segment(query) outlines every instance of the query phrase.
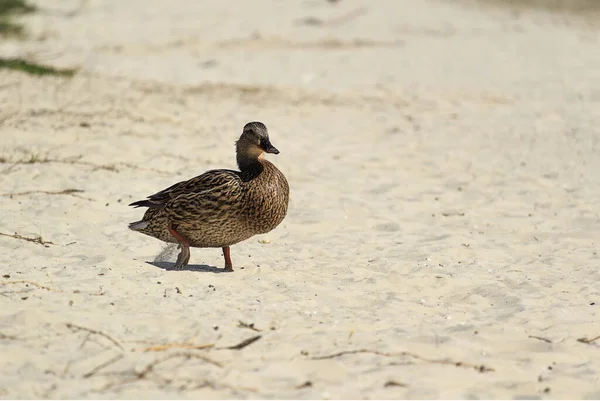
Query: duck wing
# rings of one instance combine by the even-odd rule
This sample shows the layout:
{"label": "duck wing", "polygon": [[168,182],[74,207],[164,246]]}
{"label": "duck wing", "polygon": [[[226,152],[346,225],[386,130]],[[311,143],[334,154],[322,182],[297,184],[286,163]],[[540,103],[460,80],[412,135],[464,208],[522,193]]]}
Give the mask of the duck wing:
{"label": "duck wing", "polygon": [[157,209],[162,209],[170,201],[176,198],[180,197],[188,199],[196,199],[206,197],[209,199],[216,197],[220,197],[223,192],[236,192],[240,190],[240,177],[237,171],[221,169],[222,170],[211,170],[189,180],[177,183],[167,188],[147,197],[147,199],[134,202],[129,205],[135,207],[145,207]]}

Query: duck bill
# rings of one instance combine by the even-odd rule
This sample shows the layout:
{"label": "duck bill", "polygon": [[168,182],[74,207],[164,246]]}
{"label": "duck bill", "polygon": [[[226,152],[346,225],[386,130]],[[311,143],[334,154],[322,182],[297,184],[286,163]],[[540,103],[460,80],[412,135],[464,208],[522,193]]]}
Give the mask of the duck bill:
{"label": "duck bill", "polygon": [[263,146],[263,150],[267,153],[275,154],[279,154],[280,153],[278,149],[273,146],[272,144],[268,143]]}

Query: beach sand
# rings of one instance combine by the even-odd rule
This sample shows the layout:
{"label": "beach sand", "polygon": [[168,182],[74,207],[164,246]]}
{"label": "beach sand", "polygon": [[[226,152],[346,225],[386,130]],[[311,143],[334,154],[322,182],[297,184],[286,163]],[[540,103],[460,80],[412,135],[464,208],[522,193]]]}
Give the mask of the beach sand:
{"label": "beach sand", "polygon": [[[0,211],[0,366],[0,398],[600,398],[600,286],[600,50],[600,24],[581,15],[471,1],[228,1],[43,1],[38,12],[19,18],[30,34],[28,39],[0,41],[0,56],[24,56],[56,67],[80,69],[73,78],[32,76],[0,69]],[[288,216],[276,230],[231,247],[235,272],[223,274],[221,249],[192,249],[190,265],[183,271],[170,270],[177,250],[126,228],[144,212],[126,205],[212,168],[235,168],[234,145],[246,121],[264,121],[280,154],[268,156],[287,177],[292,190]]]}

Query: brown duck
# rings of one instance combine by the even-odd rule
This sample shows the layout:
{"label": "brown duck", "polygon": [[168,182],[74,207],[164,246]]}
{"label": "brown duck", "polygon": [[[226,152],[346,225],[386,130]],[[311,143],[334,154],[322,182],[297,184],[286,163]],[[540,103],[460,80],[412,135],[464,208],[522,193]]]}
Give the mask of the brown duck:
{"label": "brown duck", "polygon": [[270,142],[266,126],[260,122],[250,122],[244,126],[242,134],[236,144],[236,154],[239,171],[222,169],[209,171],[192,179],[178,183],[142,200],[129,204],[135,207],[148,207],[141,221],[130,223],[129,228],[167,242],[178,243],[181,250],[174,268],[180,269],[188,264],[190,257],[189,247],[222,247],[225,263],[225,270],[229,271],[233,270],[230,254],[230,246],[258,234],[266,233],[277,227],[286,216],[289,198],[289,187],[285,176],[271,163],[264,158],[264,152],[278,154],[279,152]]}

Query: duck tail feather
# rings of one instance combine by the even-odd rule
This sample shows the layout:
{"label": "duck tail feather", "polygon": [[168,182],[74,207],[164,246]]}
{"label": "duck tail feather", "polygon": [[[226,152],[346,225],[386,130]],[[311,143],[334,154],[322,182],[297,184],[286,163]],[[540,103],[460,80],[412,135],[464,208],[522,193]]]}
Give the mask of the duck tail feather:
{"label": "duck tail feather", "polygon": [[142,207],[155,208],[160,208],[164,207],[164,203],[159,201],[148,199],[146,200],[142,200],[131,203],[129,206],[133,206],[135,208]]}
{"label": "duck tail feather", "polygon": [[131,206],[132,206],[136,208],[139,207],[151,207],[152,204],[150,200],[141,200],[132,203],[128,205]]}
{"label": "duck tail feather", "polygon": [[129,229],[136,231],[142,230],[143,229],[147,227],[149,223],[149,221],[138,221],[129,224]]}

